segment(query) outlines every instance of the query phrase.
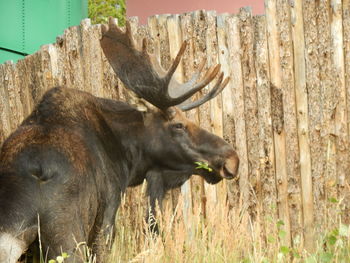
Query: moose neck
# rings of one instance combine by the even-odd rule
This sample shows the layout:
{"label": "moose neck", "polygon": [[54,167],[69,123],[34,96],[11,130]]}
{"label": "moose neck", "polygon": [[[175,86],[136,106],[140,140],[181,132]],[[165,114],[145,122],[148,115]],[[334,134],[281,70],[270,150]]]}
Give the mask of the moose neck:
{"label": "moose neck", "polygon": [[123,167],[119,167],[118,175],[122,179],[121,181],[126,183],[125,187],[137,185],[142,183],[149,164],[145,155],[144,144],[146,130],[143,119],[142,113],[127,104],[123,102],[98,98],[98,106],[100,114],[103,116],[103,123],[98,126],[104,128],[100,131],[99,131],[104,150],[108,155],[109,159],[114,163],[122,164]]}

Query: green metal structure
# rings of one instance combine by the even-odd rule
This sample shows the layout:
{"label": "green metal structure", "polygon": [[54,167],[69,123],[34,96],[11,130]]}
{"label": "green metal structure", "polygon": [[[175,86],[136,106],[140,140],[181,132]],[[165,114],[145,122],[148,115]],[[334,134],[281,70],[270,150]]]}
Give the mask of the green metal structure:
{"label": "green metal structure", "polygon": [[15,62],[27,55],[33,53],[39,49],[41,45],[55,42],[57,36],[62,34],[67,27],[79,24],[81,20],[87,17],[88,13],[88,0],[0,0],[0,64],[8,60],[12,60]]}

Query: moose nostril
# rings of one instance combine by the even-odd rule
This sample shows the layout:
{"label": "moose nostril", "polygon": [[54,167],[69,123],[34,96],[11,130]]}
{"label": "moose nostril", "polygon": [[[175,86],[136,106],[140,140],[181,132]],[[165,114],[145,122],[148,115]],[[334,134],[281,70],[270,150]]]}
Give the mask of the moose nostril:
{"label": "moose nostril", "polygon": [[226,160],[223,168],[225,172],[225,175],[232,178],[233,176],[237,175],[239,166],[239,159],[235,156],[227,159]]}

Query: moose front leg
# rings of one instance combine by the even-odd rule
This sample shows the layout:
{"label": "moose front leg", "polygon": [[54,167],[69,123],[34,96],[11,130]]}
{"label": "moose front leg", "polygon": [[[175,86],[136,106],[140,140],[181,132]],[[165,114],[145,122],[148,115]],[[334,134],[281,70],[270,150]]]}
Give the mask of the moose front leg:
{"label": "moose front leg", "polygon": [[149,206],[147,210],[147,216],[146,221],[148,224],[149,230],[153,233],[159,234],[159,230],[158,226],[156,222],[156,206],[158,202],[158,204],[160,209],[162,210],[162,203],[165,193],[165,188],[163,179],[161,171],[152,170],[147,172],[146,176],[147,184],[147,194],[149,197]]}
{"label": "moose front leg", "polygon": [[110,253],[115,236],[115,223],[116,213],[121,201],[121,196],[116,194],[110,197],[106,202],[104,209],[103,217],[96,221],[99,221],[96,226],[97,229],[92,241],[93,247],[93,254],[97,255],[96,262],[107,262],[108,256]]}
{"label": "moose front leg", "polygon": [[157,202],[161,211],[162,209],[162,202],[164,198],[165,194],[168,190],[180,187],[190,178],[192,172],[188,172],[169,170],[152,170],[147,172],[146,176],[147,184],[147,194],[149,197],[149,206],[147,216],[147,222],[149,225],[149,229],[154,233],[159,233],[159,229],[156,220],[156,208]]}

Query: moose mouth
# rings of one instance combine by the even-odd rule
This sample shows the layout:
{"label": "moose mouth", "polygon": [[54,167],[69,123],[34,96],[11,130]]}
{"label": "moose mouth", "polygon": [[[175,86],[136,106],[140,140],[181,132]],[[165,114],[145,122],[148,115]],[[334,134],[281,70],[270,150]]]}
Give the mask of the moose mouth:
{"label": "moose mouth", "polygon": [[204,166],[198,167],[200,172],[201,175],[208,183],[215,184],[223,179],[231,180],[232,179],[236,177],[237,173],[238,164],[237,161],[233,161],[229,159],[223,162],[216,163],[216,165],[211,165],[209,166],[207,162],[197,162],[200,163],[205,164]]}

